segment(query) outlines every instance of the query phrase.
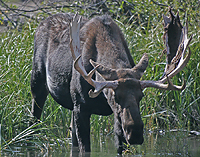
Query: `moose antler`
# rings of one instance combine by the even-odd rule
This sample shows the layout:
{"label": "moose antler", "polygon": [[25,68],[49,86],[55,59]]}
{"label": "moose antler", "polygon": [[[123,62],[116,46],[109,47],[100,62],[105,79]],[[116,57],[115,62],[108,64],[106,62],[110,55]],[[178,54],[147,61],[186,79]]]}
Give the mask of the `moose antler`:
{"label": "moose antler", "polygon": [[[191,55],[191,51],[189,47],[188,46],[191,40],[192,40],[192,34],[189,40],[187,36],[188,34],[188,22],[186,22],[186,26],[184,27],[181,25],[178,14],[176,18],[179,24],[178,25],[182,28],[181,31],[181,36],[180,34],[178,39],[177,37],[177,41],[180,42],[178,46],[178,49],[175,54],[172,55],[174,56],[169,62],[165,63],[167,64],[165,69],[164,76],[161,80],[157,81],[141,81],[140,83],[142,88],[151,87],[169,90],[182,90],[184,89],[186,85],[185,81],[184,80],[182,86],[179,86],[173,85],[171,81],[169,80],[177,74],[185,67],[189,60]],[[167,38],[165,42],[168,55],[170,54],[170,48],[168,39],[168,35],[167,33]],[[170,18],[163,16],[165,24],[166,27],[168,24],[170,24]],[[172,19],[172,23],[175,17],[171,11],[171,8],[169,8],[169,11]],[[189,52],[185,58],[187,47],[189,50]],[[168,82],[168,84],[165,84],[163,83]],[[171,44],[171,48],[173,46],[175,46]],[[169,55],[168,57],[168,62],[169,60]]]}
{"label": "moose antler", "polygon": [[[161,80],[157,81],[153,81],[149,80],[139,81],[142,89],[149,87],[152,87],[167,90],[182,90],[186,87],[186,83],[184,79],[182,86],[173,85],[173,83],[169,80],[177,74],[185,67],[188,62],[190,58],[191,54],[190,48],[188,46],[192,38],[192,36],[188,39],[187,35],[188,33],[188,26],[187,21],[185,27],[182,26],[178,15],[175,17],[171,11],[171,7],[169,10],[171,17],[171,18],[164,16],[165,28],[169,30],[166,32],[165,37],[166,41],[165,42],[168,55],[167,62],[168,60],[167,65],[165,69],[165,74]],[[109,88],[116,89],[118,86],[118,80],[110,81],[96,81],[92,79],[92,76],[97,69],[100,65],[97,64],[89,73],[86,72],[83,61],[81,58],[80,45],[80,40],[79,36],[80,24],[81,18],[78,18],[78,14],[76,14],[73,19],[70,26],[70,46],[74,63],[74,67],[90,85],[92,85],[95,89],[94,91],[90,90],[88,95],[92,98],[97,97],[104,88]],[[172,43],[174,38],[172,32],[176,31],[178,25],[179,34],[175,36],[176,42]],[[187,48],[189,49],[189,52],[186,57],[186,52]],[[172,25],[174,24],[173,20],[175,19],[176,26]]]}
{"label": "moose antler", "polygon": [[76,13],[70,25],[70,47],[72,54],[72,55],[74,62],[74,67],[82,76],[87,82],[95,88],[94,93],[91,89],[89,92],[89,96],[92,98],[97,97],[104,88],[113,88],[113,89],[117,88],[118,84],[118,82],[117,80],[113,81],[96,81],[92,79],[92,76],[98,67],[99,66],[97,66],[87,74],[86,70],[85,70],[83,62],[81,58],[80,45],[80,39],[79,35],[81,18],[78,19],[78,14]]}

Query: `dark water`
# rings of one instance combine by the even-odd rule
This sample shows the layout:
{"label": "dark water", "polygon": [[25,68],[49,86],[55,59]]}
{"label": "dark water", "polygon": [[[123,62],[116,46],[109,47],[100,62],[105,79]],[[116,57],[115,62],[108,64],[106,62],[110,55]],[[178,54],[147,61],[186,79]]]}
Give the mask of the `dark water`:
{"label": "dark water", "polygon": [[[123,156],[146,157],[157,157],[155,156],[164,157],[172,157],[176,156],[185,157],[200,157],[200,137],[196,136],[190,136],[185,132],[158,132],[153,134],[147,133],[145,136],[145,140],[142,146],[133,146],[129,149],[126,150]],[[66,147],[57,147],[53,146],[47,149],[42,150],[35,147],[21,147],[11,146],[12,152],[9,151],[9,149],[2,152],[0,156],[21,156],[34,157],[39,156],[64,157],[62,156],[71,157],[85,156],[88,157],[117,157],[116,149],[114,145],[114,140],[113,136],[100,136],[99,138],[95,137],[91,137],[92,139],[91,143],[92,151],[93,152],[82,155],[78,153],[77,149],[72,150],[70,144]]]}

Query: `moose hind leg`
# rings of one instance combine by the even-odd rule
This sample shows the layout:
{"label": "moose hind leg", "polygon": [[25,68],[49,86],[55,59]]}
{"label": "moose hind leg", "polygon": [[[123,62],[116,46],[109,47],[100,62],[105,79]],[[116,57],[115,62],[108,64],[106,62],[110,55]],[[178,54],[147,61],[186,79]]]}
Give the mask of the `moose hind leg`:
{"label": "moose hind leg", "polygon": [[42,111],[46,98],[48,94],[48,91],[46,85],[46,78],[39,77],[35,77],[34,74],[35,73],[32,73],[31,82],[31,90],[33,99],[32,100],[32,109],[31,111],[34,117],[37,117],[35,118],[40,119]]}

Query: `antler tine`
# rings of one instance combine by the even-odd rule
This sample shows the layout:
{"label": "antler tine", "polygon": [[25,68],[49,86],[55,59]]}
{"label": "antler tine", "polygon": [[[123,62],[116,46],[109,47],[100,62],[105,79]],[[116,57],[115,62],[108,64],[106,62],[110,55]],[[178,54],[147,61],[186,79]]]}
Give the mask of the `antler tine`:
{"label": "antler tine", "polygon": [[186,87],[186,83],[184,79],[183,82],[184,83],[180,86],[174,85],[170,80],[168,76],[166,78],[168,83],[166,84],[162,83],[158,81],[152,81],[148,80],[140,81],[141,87],[143,89],[148,87],[152,87],[165,90],[179,90],[179,91],[184,89]]}
{"label": "antler tine", "polygon": [[96,70],[99,66],[98,64],[97,66],[93,68],[94,69],[90,71],[89,74],[85,75],[83,71],[84,67],[80,67],[78,63],[79,59],[80,61],[81,56],[81,54],[74,62],[74,66],[76,70],[80,73],[87,82],[95,88],[95,90],[94,91],[90,90],[88,94],[89,94],[89,97],[94,98],[98,96],[104,88],[109,88],[116,89],[118,85],[118,81],[117,80],[113,81],[96,81],[92,79],[92,76]]}
{"label": "antler tine", "polygon": [[97,66],[90,71],[88,75],[86,72],[84,72],[82,71],[86,69],[84,68],[78,64],[80,60],[81,56],[81,54],[74,62],[74,68],[83,76],[86,81],[94,87],[96,87],[94,83],[95,82],[92,78],[92,76],[98,67],[99,66]]}
{"label": "antler tine", "polygon": [[[188,40],[187,36],[188,30],[188,25],[186,21],[186,27],[183,28],[183,38],[182,42],[179,46],[179,47],[183,47],[182,50],[182,54],[179,62],[177,66],[173,71],[168,74],[168,77],[171,78],[175,76],[177,74],[185,67],[189,60],[191,55],[191,51],[189,47],[188,46],[190,43],[192,39],[192,34],[191,36]],[[159,82],[164,83],[167,81],[167,77],[165,76],[163,79],[159,80]],[[185,56],[187,48],[189,49],[189,52],[185,58]]]}
{"label": "antler tine", "polygon": [[92,98],[94,98],[98,96],[104,88],[113,88],[113,89],[117,88],[118,84],[118,81],[101,81],[103,82],[93,80],[92,77],[92,76],[98,67],[97,65],[92,71],[90,71],[88,75],[85,69],[83,62],[81,58],[80,45],[80,40],[79,36],[80,28],[81,16],[78,20],[78,14],[76,13],[70,25],[70,47],[72,54],[72,55],[74,62],[74,67],[82,76],[87,82],[95,88],[94,93],[91,89],[89,92],[89,96]]}
{"label": "antler tine", "polygon": [[117,80],[113,81],[96,81],[92,79],[92,76],[96,70],[99,66],[98,64],[97,66],[93,68],[94,69],[90,71],[89,74],[85,75],[83,71],[81,71],[85,68],[84,67],[80,67],[78,63],[79,59],[80,61],[81,56],[81,54],[74,62],[74,66],[76,70],[80,73],[87,82],[95,88],[95,90],[94,91],[90,90],[88,94],[89,94],[89,97],[94,98],[98,96],[104,88],[110,88],[114,89],[117,88],[118,84],[118,81]]}
{"label": "antler tine", "polygon": [[[70,24],[70,48],[74,50],[73,51],[72,56],[74,60],[81,54],[80,49],[80,41],[79,37],[80,31],[80,27],[81,17],[78,18],[78,13],[76,13],[72,20]],[[72,43],[73,41],[73,45]]]}

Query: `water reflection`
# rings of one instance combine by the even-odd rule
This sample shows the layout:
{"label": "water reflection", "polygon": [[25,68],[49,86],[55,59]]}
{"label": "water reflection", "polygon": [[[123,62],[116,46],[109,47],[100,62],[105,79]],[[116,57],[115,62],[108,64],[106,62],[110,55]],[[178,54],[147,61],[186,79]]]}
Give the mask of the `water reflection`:
{"label": "water reflection", "polygon": [[[145,134],[145,140],[142,146],[132,146],[126,150],[123,156],[146,157],[153,157],[157,156],[162,157],[172,157],[176,156],[195,157],[199,157],[200,151],[200,140],[199,136],[195,136],[189,137],[188,136],[187,132],[158,132],[151,133],[149,132]],[[71,145],[66,146],[62,147],[58,147],[52,146],[45,149],[38,148],[38,146],[21,147],[17,146],[12,146],[6,150],[2,151],[1,156],[19,156],[36,157],[40,156],[47,157],[45,156],[55,157],[53,156],[60,157],[91,157],[117,157],[116,149],[114,145],[114,140],[113,136],[97,136],[99,137],[92,136],[91,146],[92,152],[90,153],[82,153],[84,154],[79,153],[78,148],[71,149]]]}
{"label": "water reflection", "polygon": [[78,151],[78,147],[75,147],[71,149],[70,153],[70,157],[90,157],[91,153],[87,152],[86,153],[82,153]]}

